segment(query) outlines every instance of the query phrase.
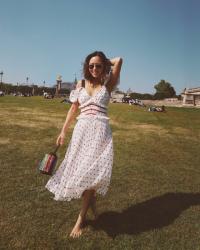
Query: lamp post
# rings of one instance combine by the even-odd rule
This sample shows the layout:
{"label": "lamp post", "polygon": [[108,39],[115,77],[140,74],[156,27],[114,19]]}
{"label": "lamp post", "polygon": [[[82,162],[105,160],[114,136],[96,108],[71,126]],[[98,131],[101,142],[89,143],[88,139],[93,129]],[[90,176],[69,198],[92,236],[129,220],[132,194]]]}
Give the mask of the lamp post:
{"label": "lamp post", "polygon": [[2,86],[2,82],[3,74],[4,74],[2,70],[0,73],[1,77],[1,84]]}
{"label": "lamp post", "polygon": [[62,76],[60,75],[58,75],[56,81],[56,91],[55,96],[58,96],[59,94],[60,89],[61,91]]}
{"label": "lamp post", "polygon": [[35,88],[33,83],[32,85],[32,96],[36,95],[35,94]]}
{"label": "lamp post", "polygon": [[74,89],[76,87],[77,83],[77,78],[75,73],[74,85]]}
{"label": "lamp post", "polygon": [[26,77],[26,83],[28,86],[29,77]]}

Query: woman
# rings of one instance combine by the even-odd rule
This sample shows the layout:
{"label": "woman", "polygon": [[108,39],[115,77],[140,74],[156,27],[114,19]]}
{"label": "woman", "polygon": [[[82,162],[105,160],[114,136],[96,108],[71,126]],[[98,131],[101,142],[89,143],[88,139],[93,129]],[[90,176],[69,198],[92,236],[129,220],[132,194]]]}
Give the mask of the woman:
{"label": "woman", "polygon": [[54,200],[69,200],[83,197],[82,207],[76,223],[70,235],[72,238],[79,237],[82,233],[82,228],[89,206],[91,208],[95,218],[97,218],[96,206],[96,194],[106,195],[111,177],[113,158],[113,152],[112,135],[109,124],[107,114],[107,106],[109,102],[111,92],[119,79],[122,62],[122,58],[107,59],[103,52],[97,51],[86,57],[83,67],[83,71],[85,80],[78,82],[76,89],[70,93],[70,100],[72,104],[69,110],[64,124],[60,134],[57,139],[57,144],[63,145],[66,133],[79,107],[81,112],[77,119],[78,121],[74,128],[73,134],[64,159],[57,171],[50,179],[45,187],[55,195]]}

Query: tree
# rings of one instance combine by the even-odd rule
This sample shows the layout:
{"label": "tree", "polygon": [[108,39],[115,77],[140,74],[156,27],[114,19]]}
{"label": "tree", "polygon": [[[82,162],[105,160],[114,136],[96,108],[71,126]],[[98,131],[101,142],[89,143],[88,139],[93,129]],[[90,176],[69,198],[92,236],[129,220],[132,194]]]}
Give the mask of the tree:
{"label": "tree", "polygon": [[175,90],[174,89],[171,85],[171,84],[165,81],[166,80],[161,80],[159,83],[154,86],[154,87],[156,90],[156,92],[154,96],[155,99],[161,99],[174,97],[176,94]]}
{"label": "tree", "polygon": [[153,99],[153,95],[146,93],[143,94],[134,92],[130,94],[130,98],[133,99],[149,100],[152,100]]}

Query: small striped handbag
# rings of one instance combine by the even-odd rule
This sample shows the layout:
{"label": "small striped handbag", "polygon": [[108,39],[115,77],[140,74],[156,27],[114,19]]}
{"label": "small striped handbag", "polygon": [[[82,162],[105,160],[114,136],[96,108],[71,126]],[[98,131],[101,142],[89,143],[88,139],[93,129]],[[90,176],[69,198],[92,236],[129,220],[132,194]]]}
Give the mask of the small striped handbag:
{"label": "small striped handbag", "polygon": [[41,173],[49,175],[52,175],[53,172],[57,162],[57,157],[56,153],[58,149],[60,146],[59,144],[54,151],[49,153],[50,154],[45,154],[45,155],[42,161],[41,160],[38,167]]}

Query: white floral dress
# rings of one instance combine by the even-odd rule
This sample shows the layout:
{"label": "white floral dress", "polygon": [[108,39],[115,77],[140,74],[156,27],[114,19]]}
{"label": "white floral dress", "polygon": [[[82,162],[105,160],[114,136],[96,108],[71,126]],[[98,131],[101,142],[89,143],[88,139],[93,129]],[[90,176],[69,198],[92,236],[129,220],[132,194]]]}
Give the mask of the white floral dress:
{"label": "white floral dress", "polygon": [[110,96],[104,84],[99,91],[94,96],[90,96],[87,92],[85,88],[81,87],[74,90],[70,93],[70,102],[79,102],[79,107],[81,112],[77,119],[78,120],[74,128],[71,140],[70,142],[64,159],[57,171],[49,180],[46,185],[46,188],[55,195],[54,200],[68,200],[80,198],[85,190],[94,189],[97,194],[105,195],[109,186],[111,177],[113,160],[113,146],[112,135],[107,114],[107,107],[109,102]]}

